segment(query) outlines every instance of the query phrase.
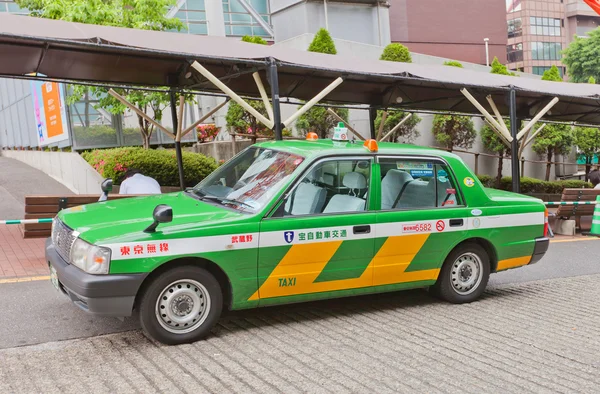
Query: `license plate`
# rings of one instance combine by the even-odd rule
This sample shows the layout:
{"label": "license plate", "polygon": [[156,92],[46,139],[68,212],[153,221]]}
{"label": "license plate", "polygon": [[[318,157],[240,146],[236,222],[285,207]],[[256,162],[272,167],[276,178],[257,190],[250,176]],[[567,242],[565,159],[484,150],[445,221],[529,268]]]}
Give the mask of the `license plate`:
{"label": "license plate", "polygon": [[55,269],[51,264],[49,268],[50,270],[50,278],[51,282],[56,289],[57,290],[59,290],[59,282],[56,270]]}

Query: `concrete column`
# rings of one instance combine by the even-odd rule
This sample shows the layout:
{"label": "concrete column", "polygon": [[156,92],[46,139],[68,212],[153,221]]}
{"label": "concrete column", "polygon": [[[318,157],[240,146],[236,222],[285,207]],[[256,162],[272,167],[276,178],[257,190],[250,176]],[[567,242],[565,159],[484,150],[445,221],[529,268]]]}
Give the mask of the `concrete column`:
{"label": "concrete column", "polygon": [[208,31],[208,36],[225,36],[225,28],[224,19],[223,6],[221,1],[205,1],[206,16]]}

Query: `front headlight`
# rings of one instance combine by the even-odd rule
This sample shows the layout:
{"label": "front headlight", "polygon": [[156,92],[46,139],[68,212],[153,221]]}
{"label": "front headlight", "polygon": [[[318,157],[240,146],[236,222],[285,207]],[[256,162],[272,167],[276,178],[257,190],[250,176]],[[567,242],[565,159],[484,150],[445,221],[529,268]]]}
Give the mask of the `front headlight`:
{"label": "front headlight", "polygon": [[92,274],[108,274],[111,256],[111,250],[100,246],[90,244],[78,237],[72,245],[70,256],[71,263],[86,272]]}

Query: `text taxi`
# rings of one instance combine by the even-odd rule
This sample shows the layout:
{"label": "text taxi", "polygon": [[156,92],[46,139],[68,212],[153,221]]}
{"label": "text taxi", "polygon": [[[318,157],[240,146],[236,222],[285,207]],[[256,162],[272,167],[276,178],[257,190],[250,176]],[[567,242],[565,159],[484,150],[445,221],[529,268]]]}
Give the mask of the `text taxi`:
{"label": "text taxi", "polygon": [[433,293],[452,303],[474,302],[485,289],[490,273],[536,263],[548,248],[546,207],[537,199],[483,187],[461,159],[451,153],[405,145],[368,141],[364,144],[326,140],[262,142],[244,150],[197,185],[186,192],[102,202],[61,211],[55,220],[46,251],[55,285],[77,305],[90,313],[113,316],[131,316],[136,309],[146,334],[162,343],[173,344],[195,341],[207,335],[218,320],[223,308],[238,309],[428,286]]}

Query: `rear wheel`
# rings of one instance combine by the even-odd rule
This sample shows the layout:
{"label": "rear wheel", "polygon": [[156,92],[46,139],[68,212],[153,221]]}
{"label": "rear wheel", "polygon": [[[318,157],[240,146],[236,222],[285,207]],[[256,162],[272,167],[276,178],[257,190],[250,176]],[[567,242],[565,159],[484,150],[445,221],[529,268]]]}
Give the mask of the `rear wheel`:
{"label": "rear wheel", "polygon": [[474,301],[479,298],[485,290],[489,279],[490,271],[490,264],[489,257],[484,248],[477,244],[473,243],[467,243],[460,245],[451,252],[446,259],[442,268],[437,282],[432,288],[434,294],[447,301],[453,303],[466,303]]}
{"label": "rear wheel", "polygon": [[197,341],[205,337],[218,321],[222,310],[223,299],[219,282],[207,271],[201,267],[186,266],[172,269],[155,278],[143,292],[140,303],[140,321],[145,334],[149,337],[162,343],[172,345]]}

